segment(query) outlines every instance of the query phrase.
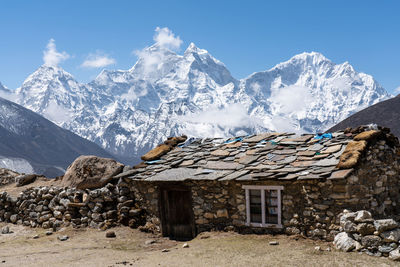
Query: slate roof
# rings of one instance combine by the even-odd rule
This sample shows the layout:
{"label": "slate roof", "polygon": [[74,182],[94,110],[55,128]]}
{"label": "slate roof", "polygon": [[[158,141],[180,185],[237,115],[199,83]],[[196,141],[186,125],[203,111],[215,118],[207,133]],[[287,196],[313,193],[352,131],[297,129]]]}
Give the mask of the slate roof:
{"label": "slate roof", "polygon": [[130,178],[135,180],[154,181],[216,180],[221,181],[231,180],[242,181],[277,180],[335,179],[346,178],[354,169],[340,170],[336,168],[340,157],[346,146],[353,138],[352,133],[336,132],[326,138],[318,139],[313,135],[296,136],[288,133],[270,133],[226,139],[210,138],[189,140],[171,151],[157,160],[146,162],[147,166],[143,164],[141,168],[130,170]]}

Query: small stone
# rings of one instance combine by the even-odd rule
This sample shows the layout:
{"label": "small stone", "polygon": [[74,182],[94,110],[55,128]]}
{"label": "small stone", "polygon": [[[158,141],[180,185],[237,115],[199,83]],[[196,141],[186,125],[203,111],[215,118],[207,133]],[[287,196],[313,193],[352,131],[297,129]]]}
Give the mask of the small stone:
{"label": "small stone", "polygon": [[366,235],[370,235],[374,234],[375,230],[375,228],[372,224],[366,223],[361,223],[356,226],[356,231],[359,233],[364,236]]}
{"label": "small stone", "polygon": [[389,253],[389,259],[396,261],[400,261],[400,249],[398,248],[394,250]]}
{"label": "small stone", "polygon": [[189,244],[188,243],[184,243],[182,246],[182,248],[189,248]]}
{"label": "small stone", "polygon": [[146,240],[145,243],[145,245],[149,245],[157,242],[155,241],[157,240],[151,239],[150,240]]}
{"label": "small stone", "polygon": [[269,245],[279,245],[279,242],[277,241],[271,241],[270,240]]}
{"label": "small stone", "polygon": [[10,216],[10,220],[12,223],[16,223],[18,219],[18,216],[15,214],[14,214]]}
{"label": "small stone", "polygon": [[51,231],[47,231],[45,234],[48,236],[53,234],[53,232]]}
{"label": "small stone", "polygon": [[391,230],[383,232],[380,235],[383,239],[384,242],[395,242],[397,243],[400,239],[400,229],[393,229],[395,230]]}
{"label": "small stone", "polygon": [[35,235],[31,238],[36,239],[40,238],[39,237],[39,235]]}
{"label": "small stone", "polygon": [[164,249],[162,250],[160,251],[162,252],[169,252],[169,249]]}
{"label": "small stone", "polygon": [[391,246],[385,245],[380,246],[378,248],[379,252],[384,253],[389,253],[395,249],[396,248]]}
{"label": "small stone", "polygon": [[10,232],[10,231],[8,226],[4,226],[1,231],[2,234],[9,234]]}
{"label": "small stone", "polygon": [[115,238],[116,236],[115,232],[113,231],[107,231],[106,234],[106,238]]}
{"label": "small stone", "polygon": [[370,212],[365,210],[361,210],[356,212],[356,216],[354,220],[354,221],[358,223],[361,222],[369,222],[373,221],[372,218],[372,216]]}
{"label": "small stone", "polygon": [[368,235],[361,238],[361,244],[365,247],[377,247],[381,244],[382,240],[379,236],[373,235]]}
{"label": "small stone", "polygon": [[65,241],[69,239],[69,237],[65,235],[66,236],[58,236],[58,240],[63,241]]}
{"label": "small stone", "polygon": [[321,251],[321,247],[319,246],[317,246],[313,249],[316,251]]}

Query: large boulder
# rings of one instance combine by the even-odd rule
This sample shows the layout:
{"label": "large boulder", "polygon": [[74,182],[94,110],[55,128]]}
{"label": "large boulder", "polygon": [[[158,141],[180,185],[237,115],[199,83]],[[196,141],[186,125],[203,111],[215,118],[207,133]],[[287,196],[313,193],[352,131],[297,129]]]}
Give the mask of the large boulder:
{"label": "large boulder", "polygon": [[374,225],[376,229],[379,233],[383,233],[382,232],[394,229],[399,226],[398,225],[397,222],[392,219],[383,219],[379,220],[375,220],[374,222]]}
{"label": "large boulder", "polygon": [[24,175],[20,175],[16,177],[15,178],[16,186],[23,186],[32,183],[36,180],[37,176],[36,174],[26,174]]}
{"label": "large boulder", "polygon": [[95,156],[80,156],[69,166],[63,178],[62,182],[63,186],[76,188],[79,189],[93,189],[100,188],[104,186],[116,175],[122,172],[124,165],[112,159],[107,158],[103,158]]}
{"label": "large boulder", "polygon": [[170,151],[179,144],[185,142],[187,138],[187,136],[183,135],[179,137],[170,137],[162,144],[161,144],[147,153],[140,158],[145,161],[149,161],[156,160]]}
{"label": "large boulder", "polygon": [[351,235],[345,232],[340,232],[342,233],[337,234],[334,239],[334,242],[333,242],[337,250],[338,249],[347,252],[351,251],[352,250],[357,247],[356,246],[357,242],[351,237]]}

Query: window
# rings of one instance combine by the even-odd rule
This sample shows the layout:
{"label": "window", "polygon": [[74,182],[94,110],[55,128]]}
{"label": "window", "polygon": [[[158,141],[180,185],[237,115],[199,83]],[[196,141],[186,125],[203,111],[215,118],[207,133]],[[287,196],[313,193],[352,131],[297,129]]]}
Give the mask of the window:
{"label": "window", "polygon": [[251,226],[264,227],[271,227],[280,228],[282,227],[281,220],[281,191],[283,190],[283,186],[256,186],[244,185],[246,200],[246,214],[247,220],[246,224]]}

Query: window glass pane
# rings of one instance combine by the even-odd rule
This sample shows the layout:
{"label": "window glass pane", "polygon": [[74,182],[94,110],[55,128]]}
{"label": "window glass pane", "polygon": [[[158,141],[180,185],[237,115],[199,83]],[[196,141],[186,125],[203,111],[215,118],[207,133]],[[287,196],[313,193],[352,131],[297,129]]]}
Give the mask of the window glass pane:
{"label": "window glass pane", "polygon": [[265,193],[265,201],[266,201],[265,206],[266,212],[265,210],[266,219],[266,223],[269,224],[277,224],[278,222],[278,190],[266,190]]}
{"label": "window glass pane", "polygon": [[261,223],[262,221],[262,217],[261,198],[261,190],[249,190],[250,200],[250,221],[253,223]]}

